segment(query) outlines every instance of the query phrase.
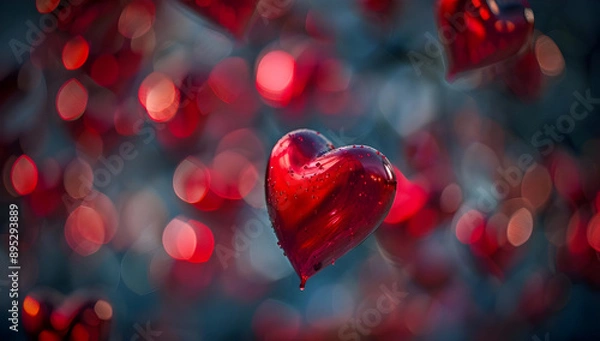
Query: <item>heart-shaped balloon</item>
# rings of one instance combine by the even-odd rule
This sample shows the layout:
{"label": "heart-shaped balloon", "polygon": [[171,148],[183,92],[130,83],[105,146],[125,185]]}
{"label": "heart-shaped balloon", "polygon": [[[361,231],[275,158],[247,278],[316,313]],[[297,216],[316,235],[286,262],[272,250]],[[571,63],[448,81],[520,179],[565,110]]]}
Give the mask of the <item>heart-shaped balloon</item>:
{"label": "heart-shaped balloon", "polygon": [[281,138],[273,148],[266,173],[266,196],[269,215],[281,247],[301,279],[301,290],[308,278],[346,253],[366,239],[379,225],[388,213],[394,199],[396,187],[396,180],[392,166],[385,156],[373,148],[364,146],[348,146],[335,149],[331,142],[317,132],[309,130],[296,130]]}
{"label": "heart-shaped balloon", "polygon": [[437,9],[437,18],[439,38],[445,47],[448,63],[447,78],[451,80],[459,73],[485,67],[507,59],[519,52],[531,39],[533,32],[534,17],[533,12],[526,0],[440,0]]}

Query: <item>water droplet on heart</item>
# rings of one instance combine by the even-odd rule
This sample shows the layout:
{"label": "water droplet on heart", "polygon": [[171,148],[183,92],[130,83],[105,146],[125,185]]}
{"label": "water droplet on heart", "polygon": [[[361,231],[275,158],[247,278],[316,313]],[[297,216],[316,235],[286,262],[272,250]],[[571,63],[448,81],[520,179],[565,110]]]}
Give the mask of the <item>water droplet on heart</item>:
{"label": "water droplet on heart", "polygon": [[306,166],[303,166],[304,169],[308,169],[308,166],[304,165]]}
{"label": "water droplet on heart", "polygon": [[336,261],[334,257],[331,261],[331,265],[335,265],[335,261]]}
{"label": "water droplet on heart", "polygon": [[319,163],[318,161],[316,164],[317,167],[320,167],[321,165],[320,161]]}
{"label": "water droplet on heart", "polygon": [[376,153],[377,155],[381,155],[381,154],[378,150]]}
{"label": "water droplet on heart", "polygon": [[325,177],[328,178],[330,177],[330,174],[326,174]]}
{"label": "water droplet on heart", "polygon": [[307,279],[308,279],[308,276],[301,276],[301,282],[299,287],[300,289],[300,291],[304,291]]}

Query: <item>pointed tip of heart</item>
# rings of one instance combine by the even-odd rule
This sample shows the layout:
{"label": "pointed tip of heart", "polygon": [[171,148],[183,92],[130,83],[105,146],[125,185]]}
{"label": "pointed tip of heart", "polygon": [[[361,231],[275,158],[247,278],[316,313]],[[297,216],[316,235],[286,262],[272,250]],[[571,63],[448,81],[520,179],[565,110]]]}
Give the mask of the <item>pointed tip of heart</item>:
{"label": "pointed tip of heart", "polygon": [[300,285],[299,287],[300,291],[304,291],[305,290],[306,282],[308,278],[308,276],[303,275],[302,277],[301,275],[301,280]]}

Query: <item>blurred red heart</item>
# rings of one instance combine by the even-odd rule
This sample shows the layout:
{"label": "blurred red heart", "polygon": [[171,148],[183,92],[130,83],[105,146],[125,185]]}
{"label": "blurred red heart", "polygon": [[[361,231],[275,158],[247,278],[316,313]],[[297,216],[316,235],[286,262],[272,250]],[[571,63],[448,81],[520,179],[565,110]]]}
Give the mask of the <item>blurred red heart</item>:
{"label": "blurred red heart", "polygon": [[440,38],[445,47],[448,63],[447,78],[452,79],[459,73],[485,67],[507,59],[520,51],[532,39],[534,18],[531,8],[526,0],[440,0],[436,12]]}
{"label": "blurred red heart", "polygon": [[272,151],[266,174],[266,194],[268,211],[276,234],[281,246],[301,279],[301,290],[308,278],[349,251],[367,238],[383,220],[391,207],[395,195],[396,181],[392,166],[385,156],[373,148],[364,146],[347,146],[336,149],[329,141],[317,132],[309,130],[298,130],[288,134],[278,141]]}
{"label": "blurred red heart", "polygon": [[182,3],[186,5],[191,9],[227,30],[238,38],[242,37],[246,31],[254,15],[257,6],[258,0],[226,0],[210,1],[178,0]]}

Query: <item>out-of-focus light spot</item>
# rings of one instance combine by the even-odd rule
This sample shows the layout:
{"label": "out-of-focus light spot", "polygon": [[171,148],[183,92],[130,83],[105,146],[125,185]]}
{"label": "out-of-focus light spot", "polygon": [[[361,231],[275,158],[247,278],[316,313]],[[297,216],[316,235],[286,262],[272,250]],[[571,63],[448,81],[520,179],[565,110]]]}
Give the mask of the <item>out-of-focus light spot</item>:
{"label": "out-of-focus light spot", "polygon": [[66,329],[71,321],[71,320],[70,316],[66,316],[64,309],[61,311],[60,309],[52,312],[50,318],[51,325],[57,330],[62,331]]}
{"label": "out-of-focus light spot", "polygon": [[570,218],[566,233],[566,241],[568,248],[571,253],[577,254],[581,254],[585,252],[589,249],[589,243],[588,239],[589,233],[589,225],[587,219],[587,213],[582,210],[578,210]]}
{"label": "out-of-focus light spot", "polygon": [[177,112],[179,105],[179,91],[175,86],[172,80],[167,76],[161,73],[153,72],[145,78],[140,86],[138,96],[141,103],[146,109],[150,118],[157,122],[166,122],[173,118]]}
{"label": "out-of-focus light spot", "polygon": [[430,234],[432,230],[436,227],[438,220],[438,213],[435,209],[425,208],[416,212],[414,216],[408,220],[408,225],[407,230],[412,236],[417,238],[425,236]]}
{"label": "out-of-focus light spot", "polygon": [[264,174],[259,175],[257,168],[252,164],[248,164],[245,170],[243,170],[240,174],[239,192],[243,199],[251,206],[257,208],[261,208],[265,206],[264,185]]}
{"label": "out-of-focus light spot", "polygon": [[600,212],[591,219],[588,225],[587,230],[587,238],[588,242],[592,248],[598,252],[600,252]]}
{"label": "out-of-focus light spot", "polygon": [[526,172],[523,178],[521,186],[521,195],[530,202],[533,207],[537,209],[541,208],[548,200],[552,191],[552,181],[549,173],[544,166],[537,165],[532,169]]}
{"label": "out-of-focus light spot", "polygon": [[81,199],[87,196],[91,192],[93,184],[93,172],[91,166],[83,160],[78,158],[69,163],[65,170],[63,182],[65,190],[72,198]]}
{"label": "out-of-focus light spot", "polygon": [[39,313],[40,309],[40,304],[33,298],[29,296],[28,296],[24,299],[23,304],[23,308],[26,314],[30,316],[35,316]]}
{"label": "out-of-focus light spot", "polygon": [[150,1],[134,1],[127,5],[123,10],[119,19],[118,26],[118,30],[124,37],[132,39],[140,37],[150,30],[154,21],[155,9],[154,4]]}
{"label": "out-of-focus light spot", "polygon": [[78,323],[73,326],[71,333],[71,340],[84,341],[89,341],[90,339],[90,334],[86,328],[80,323]]}
{"label": "out-of-focus light spot", "polygon": [[188,157],[181,162],[176,169],[173,178],[173,187],[176,194],[180,199],[188,203],[196,203],[202,200],[206,196],[210,183],[210,174],[201,161],[193,157]]}
{"label": "out-of-focus light spot", "polygon": [[217,210],[223,205],[224,201],[223,197],[215,193],[214,189],[209,189],[204,199],[193,205],[197,208],[202,211],[207,211],[205,212],[213,211]]}
{"label": "out-of-focus light spot", "polygon": [[38,170],[36,165],[30,157],[26,155],[21,155],[13,164],[11,170],[11,182],[14,189],[19,195],[26,195],[32,193],[38,185]]}
{"label": "out-of-focus light spot", "polygon": [[118,80],[119,74],[119,65],[116,59],[113,55],[109,54],[103,54],[96,59],[92,65],[91,72],[90,74],[93,80],[98,84],[102,86],[109,86],[114,84]]}
{"label": "out-of-focus light spot", "polygon": [[88,100],[88,93],[86,87],[77,80],[73,78],[64,83],[58,91],[56,99],[56,108],[60,117],[64,120],[69,121],[78,119],[84,112],[87,106]]}
{"label": "out-of-focus light spot", "polygon": [[512,245],[516,247],[521,245],[525,243],[530,237],[532,233],[533,229],[533,218],[530,212],[525,207],[516,211],[511,217],[508,224],[507,233],[507,239]]}
{"label": "out-of-focus light spot", "polygon": [[573,158],[565,153],[560,153],[554,161],[553,159],[553,179],[555,187],[559,194],[565,198],[572,199],[581,194],[581,187],[580,172]]}
{"label": "out-of-focus light spot", "polygon": [[67,219],[65,226],[65,237],[68,244],[73,250],[81,255],[86,256],[90,255],[99,250],[104,241],[106,233],[105,225],[102,217],[94,208],[82,205],[73,210]]}
{"label": "out-of-focus light spot", "polygon": [[211,169],[211,188],[221,197],[234,200],[242,199],[242,195],[240,192],[240,186],[245,190],[253,188],[257,179],[247,174],[245,178],[242,178],[243,173],[251,164],[246,157],[238,153],[231,151],[223,151],[214,157]]}
{"label": "out-of-focus light spot", "polygon": [[199,222],[192,220],[185,221],[180,218],[174,218],[166,227],[163,233],[162,240],[163,246],[165,250],[173,259],[184,260],[194,263],[202,263],[207,261],[212,254],[214,247],[214,237],[212,231],[205,225]]}
{"label": "out-of-focus light spot", "polygon": [[231,57],[222,61],[213,68],[209,76],[208,83],[215,95],[225,103],[231,103],[238,99],[247,89],[248,81],[250,76],[248,64],[243,58],[237,57]]}
{"label": "out-of-focus light spot", "polygon": [[43,14],[52,12],[57,7],[60,2],[60,0],[36,0],[36,7],[39,13]]}
{"label": "out-of-focus light spot", "polygon": [[459,241],[464,244],[472,244],[478,241],[482,236],[484,232],[485,228],[485,223],[484,218],[482,214],[476,210],[469,210],[461,215],[456,224],[456,236]]}
{"label": "out-of-focus light spot", "polygon": [[258,178],[258,173],[255,166],[250,164],[240,173],[239,192],[242,197],[247,196],[252,190],[257,182]]}
{"label": "out-of-focus light spot", "polygon": [[384,222],[392,224],[399,223],[406,220],[416,214],[425,204],[427,202],[428,196],[427,192],[420,186],[411,182],[402,174],[398,168],[394,166],[394,171],[397,181],[397,188],[392,206],[388,214],[384,220]]}
{"label": "out-of-focus light spot", "polygon": [[441,210],[447,213],[451,213],[455,212],[459,208],[462,201],[462,190],[457,184],[453,183],[444,188],[441,194],[440,199],[440,206]]}
{"label": "out-of-focus light spot", "polygon": [[270,104],[277,106],[284,106],[288,104],[292,97],[293,93],[293,85],[296,67],[296,62],[292,56],[286,52],[278,50],[266,53],[259,61],[256,72],[256,84],[259,94]]}
{"label": "out-of-focus light spot", "polygon": [[88,57],[89,53],[89,45],[85,39],[81,36],[76,36],[67,42],[64,47],[62,53],[62,58],[63,64],[67,70],[73,70],[77,69],[83,65],[86,61]]}
{"label": "out-of-focus light spot", "polygon": [[265,147],[255,130],[246,128],[233,131],[224,136],[219,142],[215,154],[218,154],[228,150],[236,152],[246,157],[247,159],[255,164],[262,164],[265,160]]}
{"label": "out-of-focus light spot", "polygon": [[56,333],[52,331],[48,330],[43,330],[38,336],[38,341],[61,341],[61,337]]}
{"label": "out-of-focus light spot", "polygon": [[560,50],[553,40],[549,36],[542,35],[535,41],[535,53],[541,70],[545,75],[552,76],[558,76],[564,71],[565,63],[563,56]]}
{"label": "out-of-focus light spot", "polygon": [[102,320],[109,320],[112,318],[113,312],[112,306],[107,302],[103,300],[98,300],[94,306],[94,311],[98,317]]}

